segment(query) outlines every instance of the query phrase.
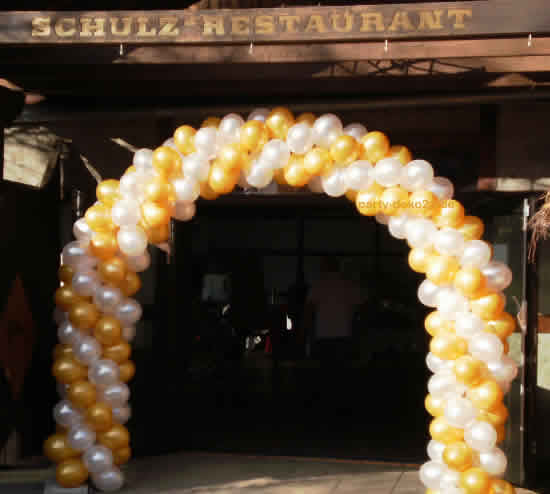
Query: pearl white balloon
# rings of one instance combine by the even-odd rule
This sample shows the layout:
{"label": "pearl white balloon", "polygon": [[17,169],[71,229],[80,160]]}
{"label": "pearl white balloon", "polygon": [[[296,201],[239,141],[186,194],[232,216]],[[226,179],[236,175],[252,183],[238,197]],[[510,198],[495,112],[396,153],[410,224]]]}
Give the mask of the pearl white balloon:
{"label": "pearl white balloon", "polygon": [[431,460],[439,463],[443,463],[442,455],[446,447],[446,444],[440,442],[433,439],[429,441],[427,448],[428,455]]}
{"label": "pearl white balloon", "polygon": [[91,478],[95,487],[104,492],[114,492],[122,488],[124,484],[124,476],[120,469],[115,466],[113,466],[108,469],[98,473],[92,473]]}
{"label": "pearl white balloon", "polygon": [[67,265],[71,267],[76,268],[83,259],[86,258],[88,253],[86,249],[81,245],[79,241],[74,241],[65,245],[62,252],[62,264]]}
{"label": "pearl white balloon", "polygon": [[373,170],[372,164],[368,161],[364,160],[354,162],[344,169],[344,180],[348,189],[359,191],[360,190],[367,189],[373,182],[372,174]]}
{"label": "pearl white balloon", "polygon": [[137,256],[128,256],[125,258],[127,265],[129,269],[135,272],[141,272],[146,270],[150,266],[151,260],[149,252],[146,249],[141,255]]}
{"label": "pearl white balloon", "polygon": [[54,310],[53,316],[54,320],[58,326],[59,326],[65,322],[68,321],[68,314],[60,308],[56,307]]}
{"label": "pearl white balloon", "polygon": [[196,206],[194,202],[190,201],[177,201],[172,215],[176,220],[184,221],[188,221],[194,217],[196,212]]}
{"label": "pearl white balloon", "polygon": [[431,183],[434,176],[434,173],[431,164],[424,160],[413,160],[403,167],[400,178],[400,185],[407,190],[412,191],[424,189]]}
{"label": "pearl white balloon", "polygon": [[473,449],[482,452],[487,452],[491,450],[495,447],[497,439],[497,433],[494,427],[486,421],[474,421],[465,428],[464,438],[466,443]]}
{"label": "pearl white balloon", "polygon": [[118,226],[126,226],[131,227],[137,225],[141,218],[140,205],[138,201],[129,197],[128,197],[116,202],[111,209],[112,222]]}
{"label": "pearl white balloon", "polygon": [[426,362],[427,366],[434,374],[446,369],[450,369],[452,365],[452,361],[447,361],[440,358],[429,352],[426,357]]}
{"label": "pearl white balloon", "polygon": [[84,451],[92,447],[95,441],[96,436],[94,431],[89,427],[83,424],[76,424],[70,428],[67,434],[67,441],[70,447],[78,451]]}
{"label": "pearl white balloon", "polygon": [[460,261],[461,266],[473,266],[482,269],[488,264],[491,258],[491,250],[488,244],[480,240],[473,240],[466,242]]}
{"label": "pearl white balloon", "polygon": [[451,181],[444,177],[434,177],[432,181],[427,185],[427,189],[433,193],[441,200],[451,199],[454,194],[454,187]]}
{"label": "pearl white balloon", "polygon": [[344,195],[347,189],[343,176],[343,172],[339,168],[335,168],[330,172],[321,176],[321,182],[324,192],[331,197],[338,197]]}
{"label": "pearl white balloon", "polygon": [[61,324],[58,328],[57,334],[59,342],[65,344],[71,344],[78,342],[82,337],[82,333],[74,326],[67,320]]}
{"label": "pearl white balloon", "polygon": [[93,296],[93,301],[100,311],[109,314],[114,314],[123,299],[123,293],[117,288],[110,285],[99,285]]}
{"label": "pearl white balloon", "polygon": [[409,244],[413,247],[422,248],[426,248],[432,245],[435,233],[437,232],[437,228],[434,223],[430,220],[422,218],[415,218],[407,221],[406,228],[406,236]]}
{"label": "pearl white balloon", "polygon": [[82,460],[87,470],[93,474],[105,471],[111,468],[113,464],[113,455],[110,449],[101,445],[94,445],[85,451],[82,456]]}
{"label": "pearl white balloon", "polygon": [[391,217],[382,213],[377,213],[375,216],[375,220],[380,224],[388,225]]}
{"label": "pearl white balloon", "polygon": [[468,343],[468,349],[474,358],[487,362],[497,361],[502,357],[504,350],[504,346],[499,337],[491,333],[482,332],[472,336]]}
{"label": "pearl white balloon", "polygon": [[267,108],[257,108],[252,111],[247,117],[247,121],[253,120],[257,120],[263,122],[265,122],[267,118],[271,112],[271,110]]}
{"label": "pearl white balloon", "polygon": [[106,387],[119,381],[119,373],[120,373],[118,365],[112,360],[103,359],[95,362],[88,368],[88,377],[90,381],[97,386]]}
{"label": "pearl white balloon", "polygon": [[85,297],[92,296],[100,283],[98,273],[94,270],[87,270],[83,271],[77,271],[74,275],[72,279],[72,286],[76,293],[80,295]]}
{"label": "pearl white balloon", "polygon": [[454,397],[447,400],[444,413],[445,417],[450,425],[460,428],[464,428],[467,424],[475,419],[477,415],[477,410],[470,400],[460,397]]}
{"label": "pearl white balloon", "polygon": [[331,144],[338,136],[342,134],[343,126],[341,121],[335,114],[324,114],[315,120],[313,127],[315,143],[320,146],[327,148],[329,148]]}
{"label": "pearl white balloon", "polygon": [[250,172],[246,177],[247,182],[253,187],[260,189],[265,187],[270,184],[273,179],[273,171],[269,165],[264,165],[260,162],[256,162],[258,163],[252,165]]}
{"label": "pearl white balloon", "polygon": [[117,422],[123,425],[130,419],[132,414],[131,409],[129,405],[122,406],[112,408],[113,419]]}
{"label": "pearl white balloon", "polygon": [[352,123],[343,128],[343,132],[345,135],[349,135],[353,137],[357,140],[360,141],[360,140],[367,132],[367,128],[363,125],[359,123]]}
{"label": "pearl white balloon", "polygon": [[122,330],[122,337],[128,342],[132,342],[134,339],[136,335],[136,327],[134,326],[124,326]]}
{"label": "pearl white balloon", "polygon": [[388,222],[388,230],[391,236],[398,239],[405,239],[407,236],[406,232],[406,228],[407,224],[411,217],[405,214],[399,214],[401,215],[391,216]]}
{"label": "pearl white balloon", "polygon": [[92,237],[93,231],[89,226],[84,218],[79,218],[81,219],[76,220],[73,226],[73,234],[79,242],[82,247],[86,247],[89,243]]}
{"label": "pearl white balloon", "polygon": [[148,241],[146,233],[141,227],[137,226],[134,227],[126,226],[120,228],[117,234],[117,240],[120,251],[127,256],[138,256],[143,254],[147,246]]}
{"label": "pearl white balloon", "polygon": [[143,192],[146,182],[151,178],[151,174],[140,171],[135,171],[133,172],[129,172],[125,174],[120,178],[119,183],[119,191],[121,195],[125,198],[129,198],[138,199]]}
{"label": "pearl white balloon", "polygon": [[323,190],[320,176],[316,175],[310,179],[307,185],[310,190],[315,193],[321,193],[325,192]]}
{"label": "pearl white balloon", "polygon": [[[74,268],[81,271],[88,270],[92,270],[96,268],[99,264],[99,260],[97,257],[90,255],[84,255],[78,259]],[[98,234],[94,232],[92,237]]]}
{"label": "pearl white balloon", "polygon": [[127,298],[119,304],[115,313],[115,317],[117,317],[123,326],[129,326],[133,325],[141,318],[142,314],[142,309],[140,304],[135,300],[131,298]]}
{"label": "pearl white balloon", "polygon": [[461,256],[464,249],[465,243],[464,235],[460,232],[452,228],[446,227],[436,232],[433,238],[433,244],[435,249],[439,254],[451,256]]}
{"label": "pearl white balloon", "polygon": [[149,171],[152,169],[152,165],[153,151],[150,149],[143,148],[135,152],[133,159],[133,164],[138,171]]}
{"label": "pearl white balloon", "polygon": [[404,168],[401,162],[395,158],[384,158],[377,162],[373,171],[373,179],[379,184],[385,187],[392,187],[399,184],[403,168]]}
{"label": "pearl white balloon", "polygon": [[200,191],[200,184],[193,176],[189,176],[175,178],[172,183],[174,188],[176,200],[179,201],[195,201],[199,197]]}
{"label": "pearl white balloon", "polygon": [[459,313],[467,312],[469,305],[468,300],[462,295],[455,290],[449,287],[444,287],[439,290],[436,296],[437,309],[448,319],[454,320]]}
{"label": "pearl white balloon", "polygon": [[428,488],[433,489],[437,489],[440,483],[440,479],[443,474],[445,470],[445,466],[441,463],[430,461],[421,466],[419,473],[420,479],[423,484]]}
{"label": "pearl white balloon", "polygon": [[64,427],[71,427],[78,424],[82,422],[82,417],[75,406],[71,402],[67,400],[62,400],[54,407],[53,414],[54,419],[56,423]]}
{"label": "pearl white balloon", "polygon": [[503,355],[499,360],[495,361],[491,361],[487,363],[488,368],[491,373],[496,380],[500,382],[511,382],[517,377],[518,373],[518,365],[513,359],[506,355]]}
{"label": "pearl white balloon", "polygon": [[99,395],[99,401],[109,404],[113,408],[120,407],[126,404],[130,396],[130,391],[127,385],[121,382],[117,382],[101,389]]}
{"label": "pearl white balloon", "polygon": [[94,338],[90,336],[83,336],[78,343],[73,346],[74,353],[77,360],[88,366],[99,360],[102,352],[102,348],[99,342]]}
{"label": "pearl white balloon", "polygon": [[417,293],[418,298],[420,302],[424,305],[428,307],[436,308],[437,300],[437,295],[440,291],[440,287],[429,280],[425,279],[419,286]]}
{"label": "pearl white balloon", "polygon": [[453,372],[449,369],[444,369],[431,376],[428,382],[428,389],[430,394],[435,397],[444,397],[448,394],[453,392],[456,388],[457,382],[456,378]]}
{"label": "pearl white balloon", "polygon": [[225,116],[221,121],[218,127],[218,134],[222,136],[223,140],[226,142],[235,142],[239,140],[240,136],[240,127],[244,124],[244,120],[239,114],[232,113]]}
{"label": "pearl white balloon", "polygon": [[286,141],[291,152],[298,154],[305,154],[314,146],[314,136],[311,127],[305,122],[294,124],[288,131]]}
{"label": "pearl white balloon", "polygon": [[[218,138],[217,140],[218,130],[213,127],[205,127],[198,130],[195,134],[193,140],[194,145],[197,151],[197,156],[201,156],[203,159],[212,159],[216,155]],[[185,171],[185,159],[184,164],[184,174],[190,173]],[[195,153],[187,157],[191,156]]]}
{"label": "pearl white balloon", "polygon": [[446,468],[440,478],[440,483],[439,488],[442,494],[464,494],[459,486],[461,477],[460,472],[458,472],[449,468]]}
{"label": "pearl white balloon", "polygon": [[184,158],[183,163],[183,170],[184,176],[193,178],[199,182],[207,181],[210,169],[210,164],[206,154],[202,154],[202,152],[194,152]]}
{"label": "pearl white balloon", "polygon": [[506,290],[512,281],[512,271],[505,263],[497,261],[492,261],[485,265],[481,270],[487,281],[487,286],[491,289],[498,291]]}
{"label": "pearl white balloon", "polygon": [[502,476],[505,472],[507,468],[507,460],[506,456],[502,450],[498,448],[494,448],[494,449],[480,453],[480,465],[485,471],[491,475],[498,477]]}
{"label": "pearl white balloon", "polygon": [[176,145],[175,147],[175,142],[173,138],[169,138],[165,140],[162,145],[177,150]]}
{"label": "pearl white balloon", "polygon": [[288,145],[285,141],[278,139],[271,139],[263,148],[259,160],[274,169],[282,168],[288,163],[291,153]]}
{"label": "pearl white balloon", "polygon": [[458,336],[468,339],[479,333],[483,330],[484,326],[484,322],[481,318],[474,314],[470,312],[465,312],[456,314],[455,323],[455,331]]}

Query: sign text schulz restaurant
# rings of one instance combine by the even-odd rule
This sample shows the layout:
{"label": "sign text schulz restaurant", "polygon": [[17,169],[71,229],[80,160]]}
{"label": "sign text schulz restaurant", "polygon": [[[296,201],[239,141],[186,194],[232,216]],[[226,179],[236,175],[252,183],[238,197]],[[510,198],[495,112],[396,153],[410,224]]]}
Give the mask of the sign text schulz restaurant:
{"label": "sign text schulz restaurant", "polygon": [[542,0],[528,0],[521,5],[522,15],[511,15],[519,4],[513,0],[480,0],[482,1],[377,5],[338,7],[313,7],[239,10],[165,11],[57,12],[0,12],[0,44],[43,43],[217,43],[303,41],[358,40],[408,38],[427,38],[451,36],[469,36],[537,32],[535,23],[548,16]]}

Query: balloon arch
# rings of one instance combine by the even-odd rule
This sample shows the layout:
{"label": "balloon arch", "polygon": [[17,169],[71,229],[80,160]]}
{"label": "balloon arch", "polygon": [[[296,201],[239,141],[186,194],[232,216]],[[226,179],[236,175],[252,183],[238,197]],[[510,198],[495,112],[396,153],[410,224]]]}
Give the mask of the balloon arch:
{"label": "balloon arch", "polygon": [[53,411],[58,430],[45,443],[45,454],[57,464],[56,480],[63,487],[77,487],[90,479],[98,489],[109,492],[121,489],[125,478],[119,466],[127,462],[131,455],[129,432],[124,426],[131,414],[128,383],[135,373],[130,344],[143,310],[133,297],[142,286],[138,274],[150,265],[147,243],[160,244],[168,240],[170,218],[186,221],[194,217],[196,198],[214,199],[238,186],[262,189],[272,183],[309,188],[313,192],[346,197],[355,203],[359,212],[387,225],[392,236],[406,240],[411,249],[407,260],[414,271],[427,275],[417,291],[420,302],[434,309],[425,319],[425,329],[432,336],[426,362],[432,373],[424,406],[433,417],[429,430],[432,438],[427,447],[430,460],[420,468],[420,477],[429,494],[513,494],[514,488],[502,478],[507,466],[507,458],[498,445],[504,438],[508,412],[502,401],[517,373],[517,365],[508,355],[507,337],[515,330],[515,319],[504,311],[505,298],[502,292],[511,283],[512,273],[505,264],[492,260],[492,247],[481,239],[485,227],[479,218],[465,215],[463,206],[453,198],[453,185],[447,178],[435,177],[430,163],[412,157],[406,146],[391,146],[387,135],[355,123],[345,126],[333,113],[317,117],[309,112],[295,117],[287,108],[255,109],[246,120],[236,114],[206,119],[198,130],[184,124],[175,130],[173,137],[155,150],[140,149],[120,180],[105,180],[97,185],[97,200],[73,226],[75,240],[64,246],[59,274],[61,283],[55,294],[59,344],[55,347],[53,369],[61,399]]}

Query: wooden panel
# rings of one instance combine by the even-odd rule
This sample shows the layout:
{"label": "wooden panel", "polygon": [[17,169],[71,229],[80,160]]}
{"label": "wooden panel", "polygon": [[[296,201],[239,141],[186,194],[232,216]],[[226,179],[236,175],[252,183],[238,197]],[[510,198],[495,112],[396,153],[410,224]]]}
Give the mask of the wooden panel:
{"label": "wooden panel", "polygon": [[479,1],[414,3],[331,7],[308,7],[240,10],[206,10],[55,12],[51,11],[33,12],[6,12],[0,14],[0,43],[16,44],[23,43],[81,43],[85,44],[106,43],[166,43],[241,44],[269,42],[284,42],[430,38],[490,36],[548,32],[550,24],[550,11],[545,0],[527,0],[521,3],[514,0],[477,0]]}

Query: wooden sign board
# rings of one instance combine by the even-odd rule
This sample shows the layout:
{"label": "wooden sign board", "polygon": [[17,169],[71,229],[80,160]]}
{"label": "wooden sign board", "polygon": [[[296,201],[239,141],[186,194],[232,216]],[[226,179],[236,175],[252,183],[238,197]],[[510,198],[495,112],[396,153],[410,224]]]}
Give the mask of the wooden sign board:
{"label": "wooden sign board", "polygon": [[332,7],[311,7],[237,10],[172,11],[36,12],[0,12],[0,44],[57,44],[61,43],[100,44],[154,44],[228,44],[286,42],[366,41],[390,39],[422,39],[532,34],[550,32],[550,12],[546,0],[481,0],[475,1],[396,4]]}

